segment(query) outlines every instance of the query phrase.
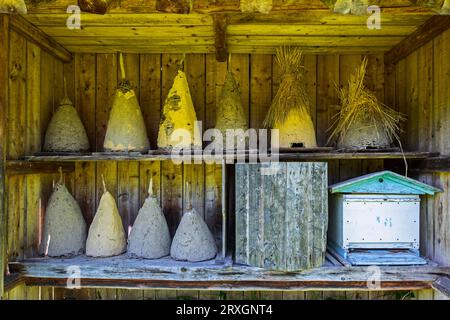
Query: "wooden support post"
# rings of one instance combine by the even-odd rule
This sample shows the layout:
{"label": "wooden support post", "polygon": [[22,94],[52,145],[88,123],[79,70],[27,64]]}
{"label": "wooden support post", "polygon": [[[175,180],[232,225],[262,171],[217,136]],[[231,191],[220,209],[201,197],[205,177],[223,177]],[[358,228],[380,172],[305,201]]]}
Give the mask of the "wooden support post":
{"label": "wooden support post", "polygon": [[0,300],[3,296],[4,292],[4,278],[6,267],[5,259],[6,257],[6,228],[5,185],[6,137],[6,118],[8,102],[8,83],[9,43],[9,15],[0,15],[0,43],[2,44],[0,47]]}
{"label": "wooden support post", "polygon": [[420,27],[413,33],[402,41],[396,46],[386,53],[385,54],[385,65],[391,65],[395,64],[405,58],[410,54],[437,36],[445,31],[450,28],[450,16],[434,16],[428,20]]}
{"label": "wooden support post", "polygon": [[215,40],[216,60],[219,62],[223,62],[227,61],[228,53],[227,43],[226,36],[226,32],[228,20],[226,14],[214,14],[214,26]]}
{"label": "wooden support post", "polygon": [[63,62],[67,63],[72,60],[72,54],[68,51],[62,46],[39,29],[29,22],[26,19],[19,15],[10,15],[10,23],[11,29],[19,33],[23,36],[28,40],[34,43],[51,54],[55,57]]}
{"label": "wooden support post", "polygon": [[185,14],[189,14],[192,9],[193,4],[193,0],[157,0],[156,3],[156,10],[161,12],[170,13]]}

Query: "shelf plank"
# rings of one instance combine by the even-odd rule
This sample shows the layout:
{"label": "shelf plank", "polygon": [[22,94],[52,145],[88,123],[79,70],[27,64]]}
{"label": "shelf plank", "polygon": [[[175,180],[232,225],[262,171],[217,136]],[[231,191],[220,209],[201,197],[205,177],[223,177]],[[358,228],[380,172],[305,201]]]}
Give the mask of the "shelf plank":
{"label": "shelf plank", "polygon": [[48,162],[35,162],[16,160],[7,160],[6,163],[6,174],[10,176],[13,175],[39,174],[58,173],[60,166],[65,174],[66,173],[75,172],[75,163],[67,162],[56,161]]}
{"label": "shelf plank", "polygon": [[[8,161],[11,170],[14,166],[25,165],[20,163],[39,162],[66,162],[89,161],[105,161],[109,160],[116,161],[157,161],[174,159],[179,160],[183,159],[182,155],[160,154],[123,154],[101,153],[96,153],[89,155],[70,155],[66,156],[58,155],[52,156],[48,155],[40,156],[30,156],[26,157],[21,161]],[[306,160],[310,161],[319,160],[332,160],[353,159],[357,160],[366,159],[401,159],[404,157],[407,159],[426,159],[436,155],[435,153],[423,152],[356,152],[352,153],[332,152],[297,152],[293,153],[279,153],[279,160]],[[221,162],[224,156],[191,155],[192,160],[197,159],[201,159],[205,161],[216,159]],[[226,154],[226,159],[236,160],[242,157],[248,161],[249,154],[235,153],[230,155]]]}
{"label": "shelf plank", "polygon": [[[220,265],[213,261],[194,263],[181,262],[166,258],[155,260],[147,260],[129,259],[125,255],[117,257],[99,259],[89,258],[84,256],[68,259],[37,258],[28,260],[24,262],[12,262],[9,266],[11,271],[20,272],[27,285],[52,286],[65,286],[68,278],[72,276],[69,267],[78,266],[82,274],[81,287],[147,288],[158,289],[231,290],[282,290],[286,291],[311,290],[367,290],[367,280],[370,276],[366,267],[351,267],[325,266],[320,268],[298,272],[285,273],[238,265],[228,266]],[[450,267],[419,266],[401,267],[394,267],[380,267],[380,290],[412,290],[429,289],[439,276],[450,276]]]}

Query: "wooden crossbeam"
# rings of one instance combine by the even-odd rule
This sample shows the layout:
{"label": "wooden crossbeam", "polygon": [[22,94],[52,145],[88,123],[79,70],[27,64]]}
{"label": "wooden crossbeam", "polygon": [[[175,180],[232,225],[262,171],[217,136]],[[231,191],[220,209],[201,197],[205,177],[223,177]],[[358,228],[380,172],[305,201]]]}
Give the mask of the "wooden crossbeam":
{"label": "wooden crossbeam", "polygon": [[385,64],[388,65],[396,64],[396,63],[405,58],[419,48],[424,45],[437,36],[450,28],[450,16],[433,16],[414,32],[385,54]]}
{"label": "wooden crossbeam", "polygon": [[62,46],[43,32],[37,28],[20,15],[10,15],[10,28],[19,33],[23,36],[28,40],[34,43],[54,56],[58,59],[66,63],[72,61],[72,54],[68,51]]}

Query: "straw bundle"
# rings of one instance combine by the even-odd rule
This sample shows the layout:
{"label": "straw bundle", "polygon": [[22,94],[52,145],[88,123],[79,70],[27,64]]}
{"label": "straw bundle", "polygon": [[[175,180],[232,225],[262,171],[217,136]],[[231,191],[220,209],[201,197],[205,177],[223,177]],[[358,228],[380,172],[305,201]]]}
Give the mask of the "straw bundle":
{"label": "straw bundle", "polygon": [[0,3],[0,13],[10,13],[27,14],[27,8],[25,2],[22,0],[1,0]]}
{"label": "straw bundle", "polygon": [[355,74],[351,75],[347,87],[337,89],[341,103],[341,109],[334,124],[333,125],[334,129],[331,134],[328,142],[338,139],[338,148],[345,149],[389,148],[394,139],[399,139],[398,134],[400,130],[399,123],[404,119],[403,115],[385,105],[378,100],[375,95],[364,86],[364,81],[367,65],[367,59],[365,58],[360,67],[356,70]]}
{"label": "straw bundle", "polygon": [[[235,130],[240,129],[244,131],[244,132],[248,130],[248,126],[246,116],[242,105],[240,92],[233,74],[229,71],[227,74],[224,86],[217,104],[216,123],[215,128],[221,131],[225,142],[226,130],[232,129]],[[245,141],[240,141],[240,144],[235,141],[234,142],[235,147],[241,145],[245,146]]]}
{"label": "straw bundle", "polygon": [[60,170],[61,178],[55,186],[54,190],[48,202],[45,215],[43,236],[41,246],[41,253],[53,257],[58,257],[63,256],[68,257],[83,253],[85,247],[86,235],[86,225],[79,205],[64,185],[61,168]]}
{"label": "straw bundle", "polygon": [[310,102],[305,85],[304,77],[303,54],[299,48],[279,48],[276,53],[276,60],[280,68],[281,76],[281,83],[264,122],[264,127],[269,128],[278,129],[280,140],[279,146],[285,148],[289,148],[293,146],[301,146],[307,148],[312,148],[317,146],[314,126],[309,113],[310,106]]}
{"label": "straw bundle", "polygon": [[104,142],[104,148],[106,151],[119,152],[145,152],[149,150],[150,146],[144,119],[135,93],[132,89],[130,83],[125,78],[125,70],[124,70],[122,54],[120,54],[120,64],[122,77],[122,81],[117,89],[110,115]]}
{"label": "straw bundle", "polygon": [[158,200],[154,194],[152,188],[152,182],[150,182],[149,192],[149,196],[146,200],[142,208],[140,209],[130,234],[128,244],[128,252],[130,256],[134,257],[150,259],[157,259],[169,255],[170,251],[171,240],[167,223],[164,215],[159,205]]}
{"label": "straw bundle", "polygon": [[66,84],[64,79],[65,96],[61,101],[48,126],[45,136],[43,150],[47,152],[79,152],[88,151],[90,147],[88,138],[82,122],[75,108],[67,95]]}

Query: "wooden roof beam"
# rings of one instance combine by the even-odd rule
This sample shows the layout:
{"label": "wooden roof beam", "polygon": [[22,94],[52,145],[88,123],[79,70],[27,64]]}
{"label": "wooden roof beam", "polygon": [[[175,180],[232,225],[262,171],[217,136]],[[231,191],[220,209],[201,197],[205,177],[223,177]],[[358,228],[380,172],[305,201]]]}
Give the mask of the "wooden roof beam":
{"label": "wooden roof beam", "polygon": [[450,28],[450,16],[434,16],[429,19],[413,33],[402,41],[397,45],[385,54],[385,65],[393,65],[405,58],[419,48],[424,45],[443,32]]}

